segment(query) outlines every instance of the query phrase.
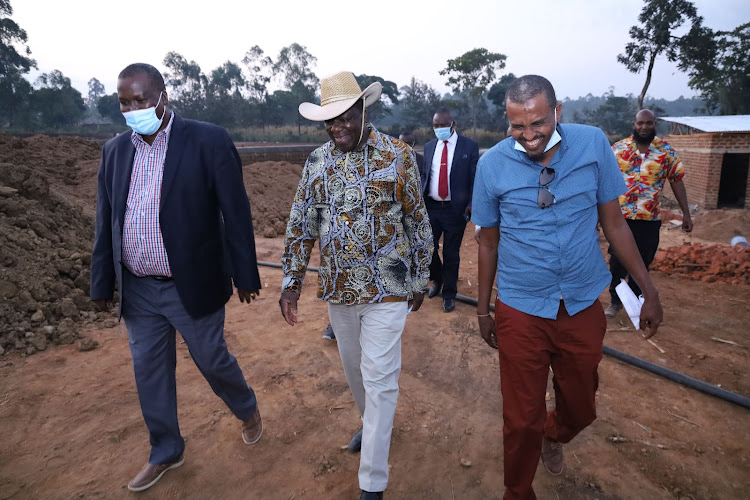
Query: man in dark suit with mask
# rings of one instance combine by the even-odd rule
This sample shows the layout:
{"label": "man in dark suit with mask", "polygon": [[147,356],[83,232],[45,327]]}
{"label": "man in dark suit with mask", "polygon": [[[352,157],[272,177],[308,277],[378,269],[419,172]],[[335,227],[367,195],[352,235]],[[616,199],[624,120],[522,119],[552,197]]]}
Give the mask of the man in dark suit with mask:
{"label": "man in dark suit with mask", "polygon": [[[478,145],[475,141],[457,134],[454,121],[449,110],[441,107],[433,116],[433,127],[436,137],[424,146],[425,167],[421,173],[425,201],[433,233],[434,243],[434,250],[430,273],[430,278],[433,283],[428,292],[428,297],[432,298],[442,292],[443,310],[448,313],[454,310],[460,260],[459,252],[466,224],[471,212],[471,201],[476,167],[479,157]],[[442,234],[443,240],[443,249],[442,262],[439,253],[439,241]]]}
{"label": "man in dark suit with mask", "polygon": [[133,132],[115,137],[104,146],[99,170],[96,215],[96,232],[91,265],[91,298],[101,310],[107,309],[117,283],[119,290],[120,312],[127,326],[138,394],[151,445],[150,460],[127,486],[132,492],[151,488],[167,471],[182,465],[185,445],[178,426],[175,372],[176,358],[175,332],[179,330],[196,364],[214,391],[242,423],[242,439],[247,445],[259,441],[263,429],[255,392],[249,387],[235,358],[229,353],[223,336],[224,306],[232,294],[233,281],[241,302],[252,302],[260,290],[249,201],[243,185],[241,160],[226,130],[214,125],[180,118],[170,108],[163,78],[155,67],[139,63],[128,66],[119,74],[117,92],[121,110]]}

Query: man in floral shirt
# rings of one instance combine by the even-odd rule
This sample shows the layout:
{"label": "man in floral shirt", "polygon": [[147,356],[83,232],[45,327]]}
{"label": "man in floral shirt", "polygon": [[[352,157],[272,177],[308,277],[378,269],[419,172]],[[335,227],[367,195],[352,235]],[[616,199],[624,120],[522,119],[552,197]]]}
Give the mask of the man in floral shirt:
{"label": "man in floral shirt", "polygon": [[319,240],[320,262],[318,297],[327,301],[330,322],[335,332],[346,378],[363,421],[363,429],[356,432],[349,446],[350,451],[361,451],[359,482],[363,499],[381,498],[388,482],[388,456],[399,387],[398,380],[401,367],[401,336],[408,312],[420,308],[427,285],[433,245],[431,228],[421,193],[421,184],[414,151],[405,143],[381,133],[366,121],[365,107],[378,101],[382,86],[376,82],[361,91],[352,73],[343,72],[321,80],[321,106],[303,102],[298,110],[308,120],[323,121],[331,140],[311,153],[304,167],[287,226],[283,262],[284,276],[280,305],[285,320],[292,326],[297,322],[297,302],[314,242]]}
{"label": "man in floral shirt", "polygon": [[[654,112],[644,109],[636,114],[632,136],[615,143],[612,147],[627,185],[627,191],[620,198],[621,209],[632,232],[642,258],[647,269],[653,260],[659,244],[659,233],[661,225],[661,215],[659,207],[661,192],[667,179],[683,213],[682,230],[688,232],[692,231],[693,225],[689,210],[686,192],[682,179],[684,172],[682,165],[674,149],[665,141],[656,137]],[[606,317],[613,318],[623,307],[621,302],[615,291],[615,287],[628,275],[627,271],[610,247],[610,270],[613,278],[610,286],[611,302],[605,311]],[[633,279],[629,277],[628,283],[637,296],[642,292]]]}

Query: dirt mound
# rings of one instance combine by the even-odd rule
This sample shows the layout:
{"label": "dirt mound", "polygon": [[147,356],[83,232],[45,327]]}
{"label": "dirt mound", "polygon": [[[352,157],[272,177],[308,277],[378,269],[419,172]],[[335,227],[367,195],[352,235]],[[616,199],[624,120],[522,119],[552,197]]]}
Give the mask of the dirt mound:
{"label": "dirt mound", "polygon": [[695,226],[693,232],[694,236],[705,240],[728,243],[734,236],[741,235],[750,239],[750,210],[738,209],[721,209],[717,210],[708,211],[695,217]]}
{"label": "dirt mound", "polygon": [[296,165],[288,162],[274,161],[266,161],[243,165],[244,182],[250,200],[253,218],[254,229],[256,236],[263,236],[269,238],[284,234],[292,202],[301,176],[303,165]]}
{"label": "dirt mound", "polygon": [[71,136],[57,137],[38,135],[23,139],[12,136],[0,134],[0,162],[30,168],[45,177],[49,185],[50,193],[58,198],[62,198],[80,207],[87,213],[94,215],[98,168],[101,155],[101,146],[95,142]]}
{"label": "dirt mound", "polygon": [[667,274],[711,283],[718,282],[733,284],[750,284],[750,250],[742,247],[731,247],[727,245],[714,245],[694,244],[666,248],[658,252],[651,267],[654,270],[661,271]]}
{"label": "dirt mound", "polygon": [[[0,134],[0,281],[0,353],[11,350],[19,350],[28,354],[45,349],[49,343],[74,343],[81,327],[95,321],[114,322],[110,313],[95,314],[89,299],[91,246],[93,241],[97,176],[102,147],[97,143],[74,137],[59,137],[37,136],[22,138]],[[255,231],[258,236],[273,237],[284,233],[292,200],[301,175],[302,166],[286,162],[267,161],[243,166],[245,185],[251,201]]]}
{"label": "dirt mound", "polygon": [[[692,236],[702,241],[728,244],[734,236],[741,235],[750,239],[750,210],[736,209],[720,209],[716,210],[699,210],[692,214],[694,225]],[[682,216],[680,212],[672,209],[663,209],[662,214],[663,225],[671,227],[673,222],[682,221]]]}
{"label": "dirt mound", "polygon": [[0,134],[0,265],[0,352],[11,349],[21,350],[29,354],[46,348],[48,343],[71,343],[78,337],[79,323],[97,319],[88,298],[90,251],[94,228],[92,215],[84,213],[86,193],[82,191],[74,195],[77,185],[88,178],[81,167],[97,161],[100,149],[95,143],[75,138],[53,138],[38,136],[25,139]]}

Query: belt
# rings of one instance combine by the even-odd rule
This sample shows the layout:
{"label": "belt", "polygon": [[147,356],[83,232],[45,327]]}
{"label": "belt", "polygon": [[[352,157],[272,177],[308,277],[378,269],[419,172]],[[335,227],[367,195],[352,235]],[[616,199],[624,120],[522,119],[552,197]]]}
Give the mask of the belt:
{"label": "belt", "polygon": [[428,204],[434,205],[447,206],[451,204],[451,200],[443,200],[445,201],[437,200],[433,199],[435,198],[427,197],[425,201],[427,205]]}
{"label": "belt", "polygon": [[137,278],[150,278],[154,279],[158,281],[169,281],[173,280],[173,277],[171,276],[151,275],[139,276],[132,272],[127,266],[123,264],[123,269],[127,272],[133,276]]}

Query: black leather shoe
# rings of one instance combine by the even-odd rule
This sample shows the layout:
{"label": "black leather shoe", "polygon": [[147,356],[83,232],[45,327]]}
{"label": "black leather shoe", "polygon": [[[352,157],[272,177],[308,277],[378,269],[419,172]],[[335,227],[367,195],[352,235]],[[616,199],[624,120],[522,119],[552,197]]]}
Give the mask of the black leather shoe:
{"label": "black leather shoe", "polygon": [[362,439],[363,428],[359,428],[354,434],[350,442],[347,447],[347,450],[352,453],[360,452]]}
{"label": "black leather shoe", "polygon": [[361,497],[360,495],[360,500],[382,500],[383,498],[383,492],[369,492],[362,490]]}
{"label": "black leather shoe", "polygon": [[445,298],[447,299],[443,299],[443,311],[447,313],[453,311],[455,308],[455,299],[449,298]]}
{"label": "black leather shoe", "polygon": [[428,293],[428,298],[433,298],[441,293],[442,289],[442,283],[438,282],[434,282],[432,286],[429,288]]}

